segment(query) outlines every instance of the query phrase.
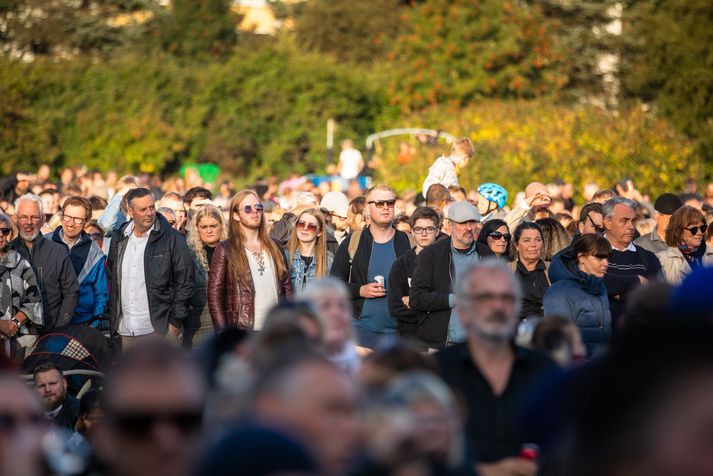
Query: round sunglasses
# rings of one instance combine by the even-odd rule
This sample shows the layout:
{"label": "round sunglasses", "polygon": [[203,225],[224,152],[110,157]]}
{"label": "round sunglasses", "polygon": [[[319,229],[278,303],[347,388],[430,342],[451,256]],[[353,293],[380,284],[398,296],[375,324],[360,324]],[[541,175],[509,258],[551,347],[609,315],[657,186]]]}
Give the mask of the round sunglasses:
{"label": "round sunglasses", "polygon": [[705,233],[708,227],[707,223],[699,226],[689,227],[688,228],[684,227],[685,230],[688,230],[694,237],[697,233],[700,228],[701,235]]}

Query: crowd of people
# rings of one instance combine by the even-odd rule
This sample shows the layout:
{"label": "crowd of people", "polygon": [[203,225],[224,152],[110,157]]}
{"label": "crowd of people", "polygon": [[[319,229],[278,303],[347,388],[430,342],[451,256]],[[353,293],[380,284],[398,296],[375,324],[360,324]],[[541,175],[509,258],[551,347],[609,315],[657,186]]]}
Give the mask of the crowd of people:
{"label": "crowd of people", "polygon": [[[63,169],[55,182],[49,166],[0,179],[0,339],[4,358],[0,375],[0,475],[82,474],[99,475],[495,475],[713,475],[713,413],[708,402],[713,383],[713,307],[708,294],[713,287],[713,182],[699,195],[696,181],[651,199],[626,178],[609,188],[586,184],[579,204],[572,183],[532,181],[517,195],[492,182],[467,191],[457,181],[474,155],[471,142],[463,137],[428,170],[421,192],[396,193],[387,183],[362,188],[363,160],[350,151],[334,180],[313,181],[305,177],[262,180],[237,193],[229,181],[207,185],[195,174],[170,179],[92,172],[80,167]],[[49,335],[93,335],[111,352],[112,363],[78,392],[68,381],[66,362],[51,360],[46,343]],[[91,345],[79,340],[59,352],[70,359]]]}

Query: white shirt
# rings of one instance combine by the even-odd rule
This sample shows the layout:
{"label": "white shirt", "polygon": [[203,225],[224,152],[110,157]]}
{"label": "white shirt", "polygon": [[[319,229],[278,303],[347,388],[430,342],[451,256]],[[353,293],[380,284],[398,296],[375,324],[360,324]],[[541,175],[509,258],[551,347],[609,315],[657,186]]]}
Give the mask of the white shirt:
{"label": "white shirt", "polygon": [[348,180],[356,178],[360,172],[360,163],[362,160],[362,156],[358,149],[353,148],[342,150],[339,157],[339,160],[341,164],[341,169],[340,174],[343,179]]}
{"label": "white shirt", "polygon": [[259,270],[259,265],[252,252],[246,249],[255,291],[254,302],[254,329],[258,330],[262,329],[267,313],[278,301],[278,297],[276,283],[275,268],[271,255],[264,250],[262,252],[265,269],[263,271],[262,276]]}
{"label": "white shirt", "polygon": [[119,334],[125,336],[138,336],[150,334],[155,332],[151,322],[145,277],[144,256],[146,246],[153,227],[140,238],[133,233],[134,225],[132,221],[127,227],[124,233],[128,237],[128,241],[122,262],[121,273],[121,307],[122,313],[118,330]]}
{"label": "white shirt", "polygon": [[612,249],[617,251],[622,252],[628,251],[635,252],[637,251],[635,246],[633,242],[630,242],[628,246],[622,249],[616,248],[612,243]]}

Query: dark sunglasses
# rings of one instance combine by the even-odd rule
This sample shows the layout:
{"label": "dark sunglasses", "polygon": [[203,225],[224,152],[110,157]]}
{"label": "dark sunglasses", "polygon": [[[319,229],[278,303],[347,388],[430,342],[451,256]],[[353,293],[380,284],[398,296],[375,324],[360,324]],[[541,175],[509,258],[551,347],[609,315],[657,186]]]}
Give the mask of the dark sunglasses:
{"label": "dark sunglasses", "polygon": [[22,426],[27,425],[37,427],[47,422],[46,418],[42,415],[33,413],[29,413],[24,415],[20,415],[12,413],[0,413],[0,432],[14,433],[16,431]]}
{"label": "dark sunglasses", "polygon": [[246,214],[250,214],[254,211],[258,212],[259,213],[264,211],[264,206],[261,204],[257,204],[253,206],[251,205],[247,205],[242,208],[242,209]]}
{"label": "dark sunglasses", "polygon": [[98,232],[94,232],[96,233],[90,233],[89,236],[93,241],[96,241],[101,239],[102,238],[102,234]]}
{"label": "dark sunglasses", "polygon": [[303,229],[304,230],[315,231],[319,230],[317,224],[312,223],[308,223],[304,221],[300,221],[297,223],[297,227],[299,227]]}
{"label": "dark sunglasses", "polygon": [[689,228],[684,228],[684,229],[689,231],[691,234],[695,236],[698,232],[699,228],[702,234],[706,232],[708,226],[707,224],[703,224],[703,225],[691,227]]}
{"label": "dark sunglasses", "polygon": [[603,234],[607,231],[606,230],[603,226],[596,225],[591,217],[592,216],[587,215],[587,217],[591,223],[597,233],[602,234]]}
{"label": "dark sunglasses", "polygon": [[109,414],[108,418],[112,425],[120,432],[127,436],[138,438],[144,438],[150,435],[150,434],[157,424],[161,422],[170,424],[184,434],[189,434],[198,430],[202,423],[203,417],[203,412],[196,410],[175,411],[177,412],[155,413],[133,412]]}
{"label": "dark sunglasses", "polygon": [[375,205],[378,209],[384,208],[384,206],[386,206],[390,208],[394,208],[396,200],[392,199],[393,200],[382,200],[370,201],[367,203]]}
{"label": "dark sunglasses", "polygon": [[6,228],[2,227],[4,228],[0,228],[0,233],[4,235],[4,236],[8,236],[12,233],[12,229],[10,228]]}
{"label": "dark sunglasses", "polygon": [[504,240],[506,241],[510,241],[511,237],[511,233],[503,233],[496,231],[492,231],[488,236],[494,240],[506,239]]}

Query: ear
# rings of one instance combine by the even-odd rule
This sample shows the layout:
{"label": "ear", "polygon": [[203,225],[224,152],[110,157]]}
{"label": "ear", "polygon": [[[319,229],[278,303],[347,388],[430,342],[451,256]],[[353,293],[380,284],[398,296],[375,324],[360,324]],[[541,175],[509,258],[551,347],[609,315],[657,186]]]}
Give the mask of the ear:
{"label": "ear", "polygon": [[240,219],[239,212],[235,211],[232,213],[232,217],[238,222],[242,221]]}
{"label": "ear", "polygon": [[584,228],[584,224],[582,222],[578,222],[577,224],[578,230],[580,235],[583,234]]}

